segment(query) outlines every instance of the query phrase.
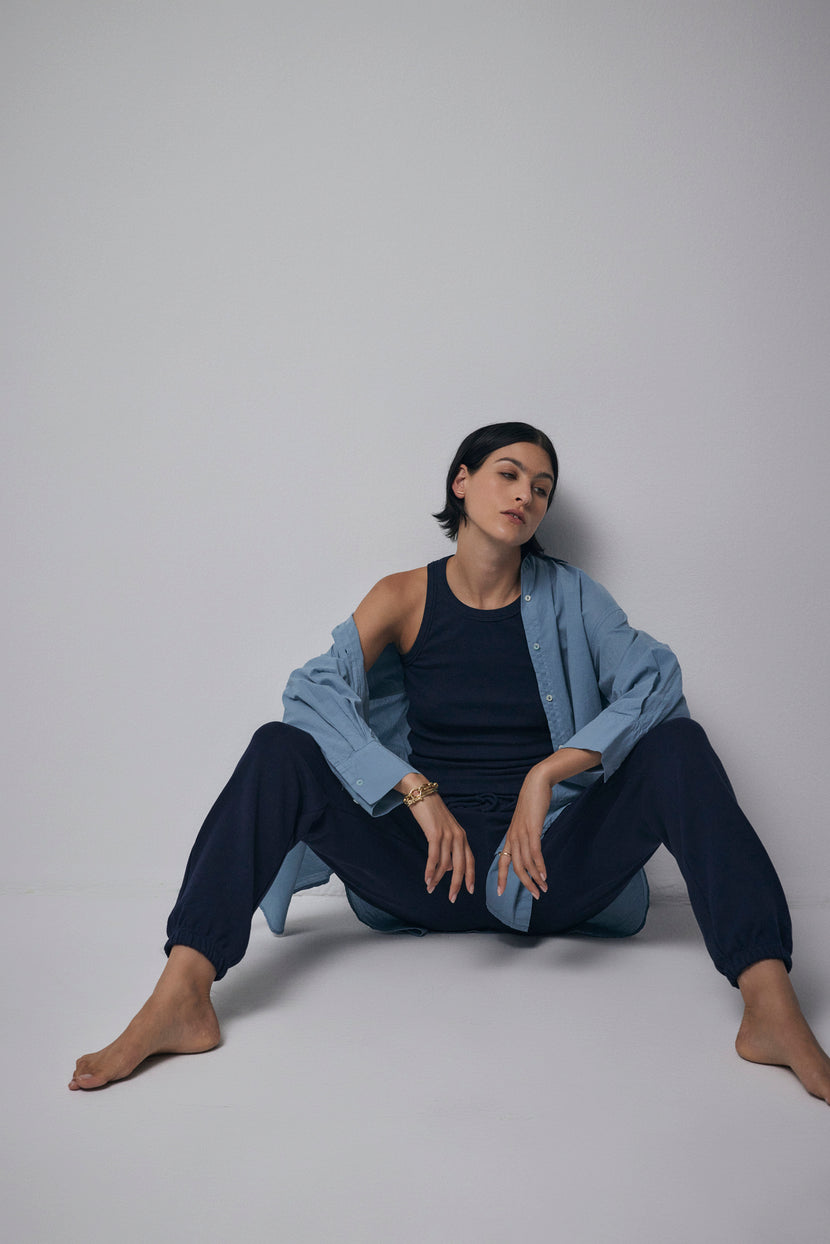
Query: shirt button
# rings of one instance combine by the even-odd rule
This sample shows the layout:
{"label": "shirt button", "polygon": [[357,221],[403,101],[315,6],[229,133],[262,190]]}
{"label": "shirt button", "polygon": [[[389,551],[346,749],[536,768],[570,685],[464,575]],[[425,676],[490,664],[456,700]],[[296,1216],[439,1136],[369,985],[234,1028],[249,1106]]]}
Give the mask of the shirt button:
{"label": "shirt button", "polygon": [[528,602],[532,601],[531,600],[531,594],[530,596],[529,594],[524,596],[524,600]]}
{"label": "shirt button", "polygon": [[534,650],[539,650],[540,648],[540,644],[538,643],[534,643],[533,648],[534,646]]}
{"label": "shirt button", "polygon": [[550,694],[546,694],[546,699],[548,702],[552,702],[553,698],[554,697]]}
{"label": "shirt button", "polygon": [[362,786],[363,784],[363,779],[357,779],[355,784],[357,785],[355,786]]}

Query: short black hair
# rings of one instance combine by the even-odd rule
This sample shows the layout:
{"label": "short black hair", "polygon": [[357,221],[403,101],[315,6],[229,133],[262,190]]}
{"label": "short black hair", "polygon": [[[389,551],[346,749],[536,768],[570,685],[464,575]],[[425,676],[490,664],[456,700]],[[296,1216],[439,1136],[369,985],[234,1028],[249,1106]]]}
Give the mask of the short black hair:
{"label": "short black hair", "polygon": [[[456,540],[461,522],[465,519],[464,502],[456,497],[452,485],[463,463],[472,475],[495,450],[515,443],[530,443],[544,450],[551,461],[554,479],[547,503],[549,509],[555,490],[559,472],[557,455],[551,440],[545,433],[529,424],[521,422],[503,422],[482,427],[471,433],[463,440],[451,463],[446,480],[446,498],[444,508],[433,515],[451,540]],[[543,549],[534,535],[521,548],[523,558],[527,553],[543,554]]]}

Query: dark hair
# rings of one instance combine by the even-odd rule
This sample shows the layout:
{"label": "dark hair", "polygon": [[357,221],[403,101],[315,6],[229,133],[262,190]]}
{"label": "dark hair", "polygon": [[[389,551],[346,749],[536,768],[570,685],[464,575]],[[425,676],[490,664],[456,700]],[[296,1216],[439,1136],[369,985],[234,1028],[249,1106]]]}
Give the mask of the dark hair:
{"label": "dark hair", "polygon": [[[543,449],[551,460],[554,479],[552,488],[547,500],[548,510],[552,501],[558,478],[558,459],[552,442],[545,433],[524,422],[505,422],[485,426],[469,434],[461,444],[451,463],[446,480],[446,499],[444,509],[433,515],[451,540],[457,539],[459,527],[465,516],[463,501],[456,497],[452,485],[463,463],[472,475],[494,451],[508,445],[519,443],[530,443]],[[529,553],[542,554],[543,549],[534,536],[521,547],[522,557]]]}

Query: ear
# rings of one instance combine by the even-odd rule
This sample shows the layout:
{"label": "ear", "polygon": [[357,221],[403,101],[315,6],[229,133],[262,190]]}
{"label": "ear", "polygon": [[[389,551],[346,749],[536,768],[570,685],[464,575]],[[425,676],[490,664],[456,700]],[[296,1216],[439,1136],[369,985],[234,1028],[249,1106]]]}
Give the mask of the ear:
{"label": "ear", "polygon": [[463,499],[465,492],[465,482],[468,477],[468,471],[465,465],[462,464],[452,484],[452,490],[457,499]]}

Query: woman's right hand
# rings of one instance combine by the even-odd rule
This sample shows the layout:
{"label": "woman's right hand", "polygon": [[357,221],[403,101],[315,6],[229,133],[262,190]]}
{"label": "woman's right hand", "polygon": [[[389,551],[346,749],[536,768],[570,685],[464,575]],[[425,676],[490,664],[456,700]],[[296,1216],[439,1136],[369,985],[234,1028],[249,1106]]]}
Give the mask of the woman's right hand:
{"label": "woman's right hand", "polygon": [[415,818],[427,839],[429,849],[425,874],[427,891],[431,894],[446,873],[451,872],[449,899],[454,903],[464,883],[469,894],[473,893],[475,868],[473,855],[464,830],[438,794],[433,794],[412,805],[410,811]]}

